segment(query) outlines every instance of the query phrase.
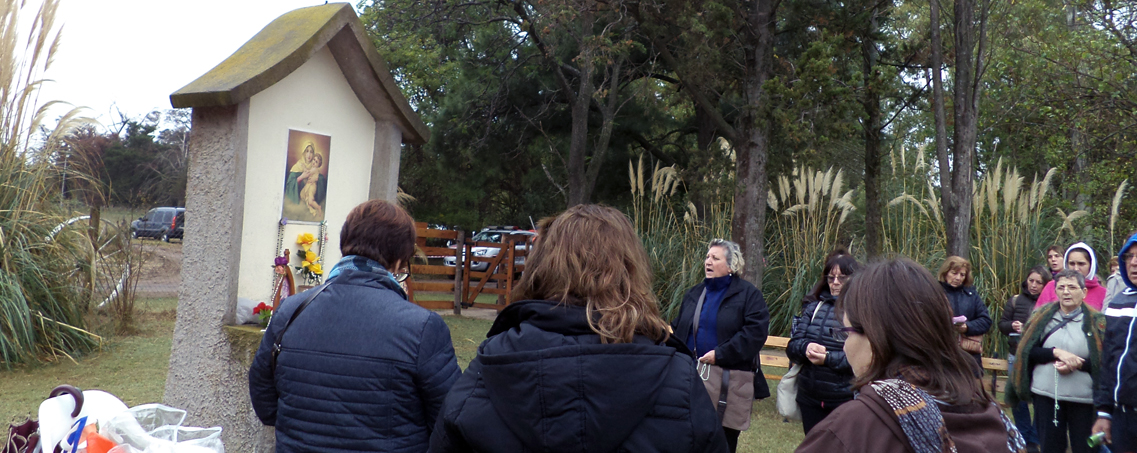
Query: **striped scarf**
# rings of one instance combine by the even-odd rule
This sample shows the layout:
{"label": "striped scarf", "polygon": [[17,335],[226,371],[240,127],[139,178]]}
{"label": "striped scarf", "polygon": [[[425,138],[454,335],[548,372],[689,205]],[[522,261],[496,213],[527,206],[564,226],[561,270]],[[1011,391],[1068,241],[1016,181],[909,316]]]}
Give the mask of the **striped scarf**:
{"label": "striped scarf", "polygon": [[[957,452],[956,446],[947,430],[937,401],[928,393],[903,379],[887,379],[869,383],[870,387],[885,400],[896,416],[901,427],[914,451],[918,453],[934,453]],[[1007,447],[1009,452],[1024,452],[1026,447],[1025,441],[1011,420],[1000,410],[1001,419],[1007,432]]]}

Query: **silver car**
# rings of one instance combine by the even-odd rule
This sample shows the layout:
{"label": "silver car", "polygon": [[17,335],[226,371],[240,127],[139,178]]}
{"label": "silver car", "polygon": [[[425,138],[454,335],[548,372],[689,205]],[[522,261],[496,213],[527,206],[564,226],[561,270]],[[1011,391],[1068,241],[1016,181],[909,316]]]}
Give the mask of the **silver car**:
{"label": "silver car", "polygon": [[[526,250],[531,247],[532,241],[536,236],[535,232],[526,230],[497,228],[490,227],[484,229],[475,235],[472,240],[478,242],[486,242],[503,243],[508,236],[525,237],[524,241],[515,241],[515,250]],[[471,253],[476,257],[491,259],[496,256],[503,249],[495,247],[472,247]],[[476,261],[471,263],[470,270],[477,272],[483,272],[487,270],[490,262]],[[456,266],[456,257],[448,256],[443,259],[446,266]],[[525,261],[525,256],[519,256],[514,259],[515,265],[523,265]]]}

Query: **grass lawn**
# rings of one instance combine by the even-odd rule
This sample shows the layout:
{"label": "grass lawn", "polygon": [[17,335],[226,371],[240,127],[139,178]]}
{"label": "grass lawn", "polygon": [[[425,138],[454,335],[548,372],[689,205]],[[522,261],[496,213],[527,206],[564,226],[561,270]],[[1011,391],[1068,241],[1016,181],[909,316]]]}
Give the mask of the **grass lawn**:
{"label": "grass lawn", "polygon": [[[138,301],[138,331],[136,335],[116,337],[109,340],[103,350],[79,359],[77,364],[64,357],[50,364],[21,366],[10,371],[0,370],[0,422],[6,422],[36,414],[39,405],[55,386],[66,383],[85,389],[100,389],[118,396],[129,406],[161,401],[163,396],[175,318],[176,299],[148,299]],[[783,423],[777,414],[772,398],[755,403],[750,429],[740,435],[739,452],[790,452],[803,439],[800,422]],[[442,316],[449,326],[459,365],[463,368],[475,357],[477,346],[483,341],[492,321],[452,316]],[[778,381],[769,381],[772,391]]]}

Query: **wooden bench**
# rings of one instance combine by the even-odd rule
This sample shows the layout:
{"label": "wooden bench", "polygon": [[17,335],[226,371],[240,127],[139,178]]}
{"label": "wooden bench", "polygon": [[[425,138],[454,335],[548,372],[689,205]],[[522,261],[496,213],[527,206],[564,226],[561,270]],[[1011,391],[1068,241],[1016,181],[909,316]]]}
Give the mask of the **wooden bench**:
{"label": "wooden bench", "polygon": [[[990,381],[984,378],[984,384],[989,386],[988,389],[994,388],[997,392],[1004,392],[1008,367],[1008,362],[1004,360],[984,357],[982,363],[985,374],[990,374]],[[782,368],[787,370],[792,366],[789,358],[783,355],[775,354],[770,354],[763,352],[760,356],[760,363],[762,367]],[[787,348],[790,339],[786,337],[769,336],[763,349],[779,349],[783,351]],[[779,380],[783,377],[779,374],[768,374],[764,377],[771,380]]]}

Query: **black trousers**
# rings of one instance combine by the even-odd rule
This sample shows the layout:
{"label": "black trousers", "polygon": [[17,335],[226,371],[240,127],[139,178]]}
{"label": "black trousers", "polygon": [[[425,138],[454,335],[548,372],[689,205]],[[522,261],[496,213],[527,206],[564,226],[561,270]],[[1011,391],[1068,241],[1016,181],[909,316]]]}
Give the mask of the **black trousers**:
{"label": "black trousers", "polygon": [[796,401],[799,407],[801,413],[803,428],[806,435],[819,423],[823,420],[838,407],[841,403],[831,404],[822,403],[809,399],[805,399],[798,397]]}
{"label": "black trousers", "polygon": [[[1056,417],[1055,410],[1055,400],[1047,397],[1035,394],[1033,398],[1035,413],[1035,425],[1038,432],[1042,453],[1065,453],[1068,446],[1073,453],[1087,453],[1098,450],[1090,448],[1087,444],[1087,440],[1091,434],[1092,427],[1097,417],[1093,405],[1062,401],[1058,402],[1059,409]],[[1058,422],[1057,427],[1054,422],[1055,418]]]}
{"label": "black trousers", "polygon": [[1122,453],[1134,452],[1137,451],[1137,408],[1119,405],[1112,411],[1112,426],[1111,433],[1112,445],[1109,446],[1113,452]]}
{"label": "black trousers", "polygon": [[738,438],[740,434],[740,430],[723,427],[724,432],[729,449],[730,453],[735,453],[737,449]]}

